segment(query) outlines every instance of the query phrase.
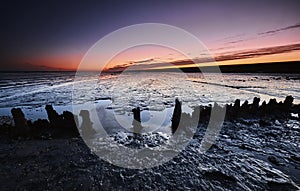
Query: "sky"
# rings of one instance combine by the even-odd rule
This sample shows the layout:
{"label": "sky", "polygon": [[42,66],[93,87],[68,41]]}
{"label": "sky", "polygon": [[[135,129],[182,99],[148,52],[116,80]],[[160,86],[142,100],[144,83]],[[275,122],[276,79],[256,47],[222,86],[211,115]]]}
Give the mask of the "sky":
{"label": "sky", "polygon": [[[208,49],[218,64],[237,64],[271,62],[300,60],[300,0],[294,0],[279,1],[273,0],[245,1],[236,0],[196,1],[178,1],[174,0],[158,1],[154,0],[150,1],[48,1],[7,1],[1,1],[0,12],[1,29],[0,58],[0,70],[76,70],[83,57],[91,46],[106,35],[118,29],[135,24],[146,23],[161,23],[175,26],[183,29],[196,36]],[[189,64],[181,54],[167,48],[157,47],[147,47],[141,48],[137,47],[126,51],[113,59],[108,68],[114,69],[123,68],[131,65],[142,64],[157,67],[165,67],[165,65],[159,66],[161,62],[180,63]]]}

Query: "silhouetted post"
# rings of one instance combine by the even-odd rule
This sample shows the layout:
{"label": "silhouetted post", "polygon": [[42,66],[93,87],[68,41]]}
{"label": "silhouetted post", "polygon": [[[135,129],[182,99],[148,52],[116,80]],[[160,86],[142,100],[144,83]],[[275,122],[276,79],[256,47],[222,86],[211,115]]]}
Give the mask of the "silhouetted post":
{"label": "silhouetted post", "polygon": [[90,138],[97,133],[96,132],[93,128],[93,124],[90,118],[90,114],[88,110],[81,110],[79,115],[82,117],[81,131],[82,133],[83,138]]}
{"label": "silhouetted post", "polygon": [[139,107],[132,109],[134,119],[133,120],[133,124],[132,122],[134,133],[138,133],[140,132],[142,128],[141,124],[140,109]]}
{"label": "silhouetted post", "polygon": [[260,107],[259,106],[259,111],[260,115],[264,115],[267,109],[267,106],[266,101],[263,101]]}
{"label": "silhouetted post", "polygon": [[236,112],[239,111],[240,107],[240,100],[238,99],[236,99],[233,107]]}
{"label": "silhouetted post", "polygon": [[277,104],[278,104],[276,99],[274,98],[275,99],[270,99],[267,105],[272,109],[274,109],[274,106],[275,108]]}
{"label": "silhouetted post", "polygon": [[62,117],[53,109],[52,105],[46,105],[45,109],[46,109],[48,117],[51,127],[55,128],[59,128],[62,127],[63,123],[62,125]]}
{"label": "silhouetted post", "polygon": [[198,125],[200,122],[200,107],[195,107],[192,113],[192,121],[194,125],[198,126]]}
{"label": "silhouetted post", "polygon": [[175,101],[175,105],[173,114],[172,119],[172,123],[171,127],[172,129],[172,133],[175,133],[179,125],[182,111],[181,106],[181,104],[179,100],[177,98]]}
{"label": "silhouetted post", "polygon": [[132,111],[134,115],[134,120],[138,121],[136,122],[141,122],[140,112],[140,108],[138,107],[133,109],[132,110]]}
{"label": "silhouetted post", "polygon": [[47,113],[48,119],[50,123],[50,124],[52,127],[55,126],[55,119],[56,119],[58,114],[55,112],[52,106],[53,105],[46,105],[45,108]]}
{"label": "silhouetted post", "polygon": [[240,99],[236,99],[234,104],[232,108],[231,117],[235,118],[239,116],[240,116],[240,114],[241,104]]}
{"label": "silhouetted post", "polygon": [[288,112],[290,109],[292,107],[294,98],[291,96],[287,96],[284,101],[283,106],[285,111]]}
{"label": "silhouetted post", "polygon": [[74,116],[71,112],[67,111],[64,111],[62,115],[63,117],[63,121],[65,128],[67,128],[70,133],[75,136],[79,136],[79,134],[76,124],[74,117]]}
{"label": "silhouetted post", "polygon": [[15,125],[16,129],[16,133],[19,134],[21,134],[27,132],[29,129],[27,122],[27,121],[24,114],[20,108],[13,108],[11,111]]}
{"label": "silhouetted post", "polygon": [[253,105],[253,109],[256,109],[254,110],[258,109],[260,100],[260,98],[254,97],[252,107]]}
{"label": "silhouetted post", "polygon": [[249,109],[249,105],[247,100],[244,100],[246,101],[242,104],[241,108],[243,111],[247,111]]}

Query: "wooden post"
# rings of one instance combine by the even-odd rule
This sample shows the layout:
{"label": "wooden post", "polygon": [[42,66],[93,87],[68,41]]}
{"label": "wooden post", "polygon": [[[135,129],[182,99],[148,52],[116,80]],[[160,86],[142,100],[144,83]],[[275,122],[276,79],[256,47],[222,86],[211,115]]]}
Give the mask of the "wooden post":
{"label": "wooden post", "polygon": [[142,128],[141,121],[140,112],[140,108],[138,107],[133,109],[132,110],[134,118],[132,124],[133,125],[133,129],[134,133],[140,133],[140,132]]}
{"label": "wooden post", "polygon": [[15,132],[13,132],[17,135],[26,135],[24,134],[28,133],[29,129],[27,122],[27,121],[24,114],[20,108],[13,108],[11,111],[15,125]]}
{"label": "wooden post", "polygon": [[181,117],[182,112],[181,105],[180,101],[179,101],[176,97],[174,110],[172,118],[172,123],[171,127],[173,135],[175,133],[179,125]]}

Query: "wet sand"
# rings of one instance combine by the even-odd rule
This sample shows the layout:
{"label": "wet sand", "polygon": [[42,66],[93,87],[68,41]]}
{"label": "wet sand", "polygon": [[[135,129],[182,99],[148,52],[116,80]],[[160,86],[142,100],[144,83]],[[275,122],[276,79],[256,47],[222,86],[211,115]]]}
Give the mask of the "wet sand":
{"label": "wet sand", "polygon": [[117,167],[100,159],[90,151],[81,138],[74,138],[47,140],[31,140],[21,139],[13,140],[5,136],[1,136],[0,169],[1,175],[0,182],[2,190],[70,190],[162,190],[173,189],[184,190],[188,189],[195,190],[297,190],[300,183],[300,158],[299,139],[300,135],[299,122],[295,120],[281,121],[268,120],[264,122],[260,120],[239,120],[225,123],[216,142],[204,155],[198,151],[205,128],[204,124],[199,126],[199,130],[184,151],[172,160],[158,167],[141,170],[133,170]]}
{"label": "wet sand", "polygon": [[[72,128],[66,131],[58,131],[65,135],[57,134],[57,130],[47,130],[48,136],[41,134],[12,136],[6,129],[14,128],[8,125],[1,125],[0,142],[0,177],[1,190],[143,190],[271,190],[299,190],[300,180],[300,138],[300,122],[299,117],[294,117],[289,114],[290,110],[299,111],[299,105],[292,105],[292,99],[288,97],[284,103],[278,103],[274,100],[265,105],[258,106],[259,99],[254,100],[252,104],[240,104],[238,100],[234,105],[227,106],[227,115],[219,135],[210,149],[204,153],[200,152],[201,142],[207,129],[206,110],[202,110],[203,118],[200,114],[200,122],[194,135],[185,149],[178,155],[168,162],[156,167],[145,169],[137,170],[118,167],[103,160],[90,151],[80,136],[76,134]],[[132,133],[125,132],[121,138],[117,133],[113,133],[109,136],[120,144],[128,146],[132,145]],[[161,143],[166,140],[152,132],[144,136],[145,141],[141,141],[140,144],[147,144],[151,142]],[[52,113],[52,118],[60,116],[48,107],[48,112]],[[33,129],[37,125],[49,123],[45,121],[31,124]],[[50,119],[50,125],[59,129],[61,124],[53,124]]]}

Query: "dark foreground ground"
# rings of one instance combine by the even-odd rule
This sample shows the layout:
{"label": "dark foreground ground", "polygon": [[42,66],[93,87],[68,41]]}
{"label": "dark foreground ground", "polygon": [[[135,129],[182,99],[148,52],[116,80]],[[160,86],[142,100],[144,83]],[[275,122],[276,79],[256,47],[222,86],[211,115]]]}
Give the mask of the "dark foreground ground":
{"label": "dark foreground ground", "polygon": [[[90,151],[80,136],[71,113],[65,111],[61,116],[50,106],[46,106],[49,120],[38,120],[34,122],[27,121],[20,109],[12,109],[15,125],[0,125],[0,182],[1,190],[250,190],[271,190],[275,191],[290,190],[300,190],[300,121],[299,117],[300,105],[292,105],[293,98],[289,95],[284,102],[277,103],[275,99],[259,105],[260,99],[254,98],[252,105],[246,102],[241,105],[238,99],[234,105],[227,105],[225,121],[217,139],[209,150],[204,153],[200,152],[201,142],[206,130],[211,107],[201,108],[198,128],[186,148],[177,156],[163,165],[151,168],[139,170],[127,169],[115,166],[101,159]],[[181,115],[181,104],[176,100],[172,121],[172,130],[176,130],[180,118],[187,123],[194,117],[199,115],[195,109],[192,115]],[[110,135],[112,139],[126,146],[134,145],[132,134],[124,132],[121,137],[116,133]],[[141,138],[140,144],[159,143],[166,140],[154,133],[150,133]],[[139,119],[139,110],[134,110],[135,119]],[[221,110],[226,109],[215,105],[214,107]],[[90,124],[88,119],[84,124]]]}
{"label": "dark foreground ground", "polygon": [[199,130],[191,141],[187,148],[177,157],[163,165],[149,169],[139,170],[126,169],[114,166],[100,159],[90,151],[81,138],[74,138],[50,140],[13,140],[5,136],[1,136],[0,159],[0,180],[1,190],[172,190],[176,189],[181,190],[299,190],[300,180],[300,136],[299,121],[295,120],[278,121],[270,119],[271,120],[237,120],[230,122],[225,122],[216,142],[206,153],[202,154],[198,152],[202,135],[205,130],[205,124],[199,126]]}

